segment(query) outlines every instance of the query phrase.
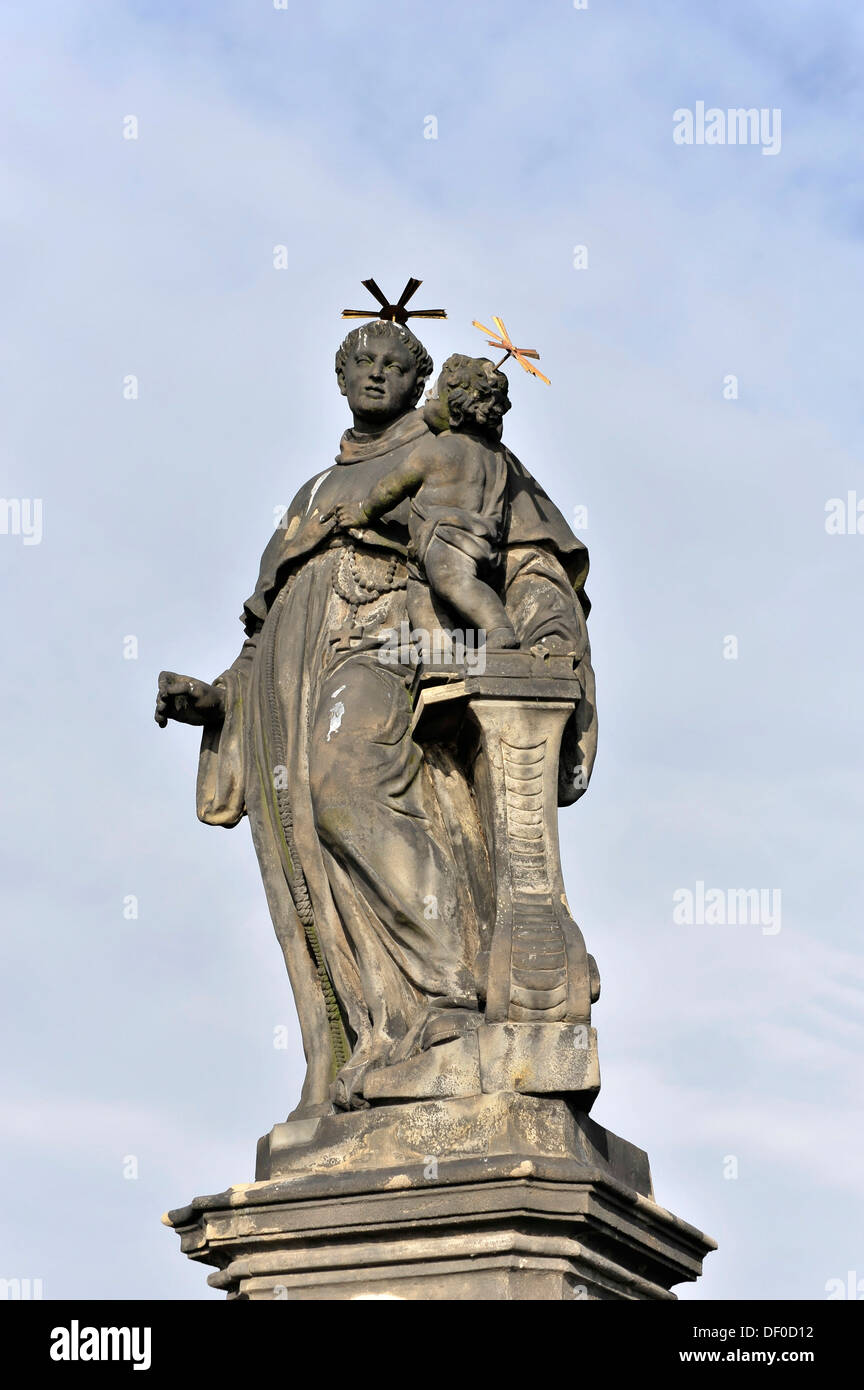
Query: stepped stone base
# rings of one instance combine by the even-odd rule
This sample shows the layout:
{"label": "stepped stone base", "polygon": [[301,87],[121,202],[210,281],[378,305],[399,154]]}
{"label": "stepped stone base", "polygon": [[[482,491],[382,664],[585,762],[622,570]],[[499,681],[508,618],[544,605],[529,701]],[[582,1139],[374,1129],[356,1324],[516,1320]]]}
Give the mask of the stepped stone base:
{"label": "stepped stone base", "polygon": [[715,1247],[713,1240],[654,1203],[646,1154],[573,1109],[565,1099],[503,1093],[389,1106],[275,1126],[259,1147],[259,1181],[198,1199],[162,1218],[179,1233],[183,1252],[217,1269],[207,1281],[233,1298],[299,1300],[476,1300],[673,1299],[672,1285],[699,1277],[703,1256]]}

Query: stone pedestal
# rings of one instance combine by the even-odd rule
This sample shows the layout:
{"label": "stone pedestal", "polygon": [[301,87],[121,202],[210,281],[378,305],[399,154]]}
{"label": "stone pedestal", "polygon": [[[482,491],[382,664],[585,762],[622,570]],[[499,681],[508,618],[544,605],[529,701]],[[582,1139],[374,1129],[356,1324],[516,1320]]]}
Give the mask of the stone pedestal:
{"label": "stone pedestal", "polygon": [[279,1125],[259,1144],[259,1180],[199,1199],[163,1218],[180,1236],[184,1253],[217,1269],[207,1281],[233,1298],[299,1300],[472,1300],[673,1299],[672,1285],[699,1277],[702,1259],[715,1243],[655,1203],[645,1153],[602,1128],[563,1099],[499,1092],[491,1095],[423,1101]]}
{"label": "stone pedestal", "polygon": [[561,868],[558,837],[559,754],[563,732],[582,694],[572,657],[511,650],[489,654],[482,674],[460,672],[462,679],[444,679],[440,668],[424,675],[416,702],[412,733],[418,743],[445,741],[460,745],[484,827],[494,886],[495,920],[484,964],[478,961],[478,984],[485,998],[485,1022],[589,1024],[600,987],[596,963],[587,953],[584,938],[568,907]]}

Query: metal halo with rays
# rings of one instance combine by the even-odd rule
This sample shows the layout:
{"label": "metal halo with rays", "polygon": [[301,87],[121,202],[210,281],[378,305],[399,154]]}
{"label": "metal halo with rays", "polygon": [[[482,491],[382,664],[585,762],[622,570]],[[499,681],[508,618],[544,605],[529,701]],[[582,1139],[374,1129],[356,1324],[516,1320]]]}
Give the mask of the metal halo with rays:
{"label": "metal halo with rays", "polygon": [[423,282],[413,277],[408,280],[397,303],[390,303],[374,279],[370,278],[360,282],[378,302],[380,309],[346,309],[342,311],[342,318],[377,318],[405,325],[409,318],[446,319],[447,315],[444,309],[420,310],[406,308],[408,303]]}
{"label": "metal halo with rays", "polygon": [[504,355],[496,365],[497,370],[511,356],[530,374],[534,375],[547,384],[551,384],[551,380],[527,359],[539,360],[541,354],[534,348],[517,348],[512,341],[501,318],[493,315],[493,323],[498,331],[494,333],[477,320],[472,321],[472,325],[486,334],[488,346],[498,350],[504,349]]}

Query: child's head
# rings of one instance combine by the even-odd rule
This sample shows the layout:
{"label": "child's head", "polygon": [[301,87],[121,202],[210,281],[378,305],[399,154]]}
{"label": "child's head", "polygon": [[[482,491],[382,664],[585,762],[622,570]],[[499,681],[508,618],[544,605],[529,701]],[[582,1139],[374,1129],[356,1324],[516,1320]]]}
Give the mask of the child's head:
{"label": "child's head", "polygon": [[445,361],[434,390],[424,407],[424,420],[437,433],[447,430],[470,429],[499,441],[501,436],[503,416],[510,408],[507,377],[488,359],[454,354]]}

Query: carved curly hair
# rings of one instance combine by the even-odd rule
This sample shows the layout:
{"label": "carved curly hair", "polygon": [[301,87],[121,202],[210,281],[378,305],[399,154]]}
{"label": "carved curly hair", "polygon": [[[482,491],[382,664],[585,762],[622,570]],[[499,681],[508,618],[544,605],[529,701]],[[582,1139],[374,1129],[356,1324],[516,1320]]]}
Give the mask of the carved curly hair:
{"label": "carved curly hair", "polygon": [[337,351],[335,358],[335,369],[340,388],[344,387],[344,365],[349,354],[353,351],[363,335],[374,337],[395,337],[408,348],[414,359],[417,370],[417,384],[413,404],[416,405],[422,395],[426,381],[433,372],[433,360],[421,342],[407,327],[390,320],[375,319],[348,333]]}
{"label": "carved curly hair", "polygon": [[451,427],[455,430],[473,425],[479,432],[489,435],[497,441],[501,437],[503,416],[512,407],[509,399],[507,377],[488,359],[455,354],[446,359],[438,381],[447,388],[447,406]]}

